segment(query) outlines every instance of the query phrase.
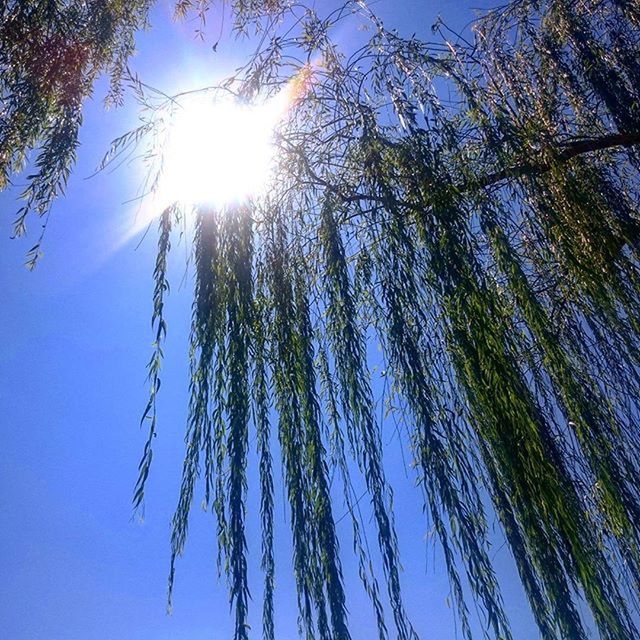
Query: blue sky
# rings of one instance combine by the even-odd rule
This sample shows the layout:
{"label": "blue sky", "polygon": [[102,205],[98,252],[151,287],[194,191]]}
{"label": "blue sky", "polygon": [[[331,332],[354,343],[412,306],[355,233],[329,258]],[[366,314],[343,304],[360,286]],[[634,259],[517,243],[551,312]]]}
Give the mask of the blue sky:
{"label": "blue sky", "polygon": [[[105,85],[98,86],[95,99],[87,104],[79,161],[65,197],[56,204],[47,233],[43,259],[33,273],[23,268],[24,259],[38,232],[38,221],[31,221],[31,235],[25,240],[10,240],[12,215],[17,208],[14,191],[0,195],[3,213],[0,222],[0,450],[0,510],[3,515],[0,530],[0,636],[13,640],[164,640],[229,639],[231,622],[224,580],[216,580],[213,518],[195,507],[185,557],[179,562],[173,616],[164,614],[169,556],[169,521],[177,499],[187,401],[187,337],[191,302],[189,286],[178,287],[184,267],[184,246],[172,253],[173,283],[168,312],[169,334],[159,409],[160,423],[143,524],[132,520],[131,497],[145,434],[136,427],[146,400],[145,371],[151,348],[150,319],[155,236],[123,240],[134,226],[137,204],[125,202],[135,196],[143,172],[135,163],[88,179],[114,136],[136,125],[135,105],[105,113],[101,103]],[[402,445],[388,431],[384,439],[389,474],[396,488],[396,513],[404,562],[403,584],[408,611],[422,638],[454,639],[453,616],[447,604],[448,587],[438,552],[427,541],[428,527],[411,477],[404,474]],[[160,2],[152,17],[153,30],[139,37],[140,52],[132,65],[145,80],[169,93],[212,82],[242,61],[237,44],[222,41],[216,54],[192,37],[193,25],[173,25],[166,2]],[[465,24],[473,15],[471,7],[489,6],[490,2],[429,2],[425,0],[380,0],[376,7],[389,23],[404,32],[427,31],[439,12],[453,24]],[[287,542],[278,547],[277,603],[279,638],[295,638],[295,600],[292,577],[287,570],[289,547]],[[495,551],[504,575],[512,579],[505,591],[517,638],[537,637],[505,549]],[[372,637],[371,616],[356,594],[350,604],[354,639]],[[276,526],[281,540],[288,540],[287,519],[281,511]],[[250,552],[257,558],[259,541],[254,528],[248,532]],[[254,590],[253,614],[260,614],[259,586]],[[348,536],[343,544],[346,569],[350,566]]]}

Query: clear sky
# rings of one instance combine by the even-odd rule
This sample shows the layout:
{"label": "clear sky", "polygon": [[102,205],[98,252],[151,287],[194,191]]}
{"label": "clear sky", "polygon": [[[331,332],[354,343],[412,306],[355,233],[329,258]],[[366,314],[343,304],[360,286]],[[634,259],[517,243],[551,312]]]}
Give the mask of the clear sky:
{"label": "clear sky", "polygon": [[[87,107],[78,164],[69,185],[67,196],[56,204],[47,233],[43,259],[32,274],[22,267],[26,252],[35,241],[39,224],[33,220],[27,240],[10,240],[12,215],[17,208],[15,192],[0,195],[0,458],[0,637],[10,640],[225,640],[230,638],[231,620],[224,581],[215,579],[215,526],[211,516],[194,507],[186,555],[178,564],[173,616],[164,614],[169,553],[169,521],[178,496],[187,401],[187,343],[191,298],[190,287],[178,287],[184,267],[185,247],[173,251],[173,286],[168,311],[169,334],[159,409],[160,421],[143,525],[132,520],[131,497],[145,434],[136,427],[147,397],[145,366],[151,353],[150,320],[155,233],[138,244],[140,236],[127,239],[135,225],[136,204],[125,202],[135,196],[143,172],[135,162],[87,180],[114,136],[136,125],[135,106],[105,113],[101,104],[103,84]],[[408,612],[422,638],[454,639],[453,615],[447,604],[448,586],[439,554],[428,541],[428,528],[411,475],[405,476],[402,447],[389,428],[384,437],[387,466],[396,490],[396,514],[404,563],[403,585]],[[237,44],[222,41],[216,54],[193,38],[193,25],[174,25],[169,19],[168,0],[161,1],[152,15],[152,31],[139,37],[139,53],[132,66],[153,85],[170,92],[212,82],[242,61]],[[488,1],[380,0],[376,6],[387,22],[405,33],[426,32],[439,13],[458,27],[473,18],[472,7],[489,7]],[[278,546],[277,615],[278,639],[294,638],[295,602],[292,577],[286,566],[290,550],[286,542]],[[506,550],[496,549],[497,561],[509,579],[505,593],[517,638],[537,638]],[[354,640],[373,637],[369,609],[356,596],[349,602]],[[289,540],[287,519],[280,509],[276,526],[279,540]],[[345,569],[350,569],[348,519],[342,522]],[[259,535],[255,528],[248,532],[250,552],[258,556]],[[252,609],[259,616],[261,591],[256,586]]]}

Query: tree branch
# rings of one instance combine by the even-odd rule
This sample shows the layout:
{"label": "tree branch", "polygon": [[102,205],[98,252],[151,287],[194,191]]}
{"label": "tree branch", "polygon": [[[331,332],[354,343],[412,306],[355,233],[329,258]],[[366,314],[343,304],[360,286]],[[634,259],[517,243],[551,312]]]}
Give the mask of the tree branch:
{"label": "tree branch", "polygon": [[[640,133],[615,133],[596,138],[583,139],[573,142],[563,144],[556,160],[562,163],[567,162],[578,156],[594,152],[618,147],[627,148],[640,144]],[[491,186],[503,180],[544,173],[552,169],[553,164],[547,161],[540,162],[529,162],[512,166],[496,172],[488,174],[477,179],[467,181],[460,186],[461,191],[466,192],[479,188]]]}

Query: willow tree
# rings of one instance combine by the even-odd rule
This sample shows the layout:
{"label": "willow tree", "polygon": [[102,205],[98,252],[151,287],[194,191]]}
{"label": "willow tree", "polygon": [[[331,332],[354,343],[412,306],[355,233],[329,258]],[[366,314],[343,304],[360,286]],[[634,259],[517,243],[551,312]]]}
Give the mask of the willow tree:
{"label": "willow tree", "polygon": [[[220,564],[229,581],[236,640],[248,638],[249,580],[246,535],[247,458],[257,455],[262,530],[263,638],[277,638],[274,626],[274,475],[280,461],[290,519],[301,632],[308,638],[351,638],[334,505],[338,477],[352,522],[353,546],[380,637],[417,638],[401,601],[399,553],[372,384],[370,342],[379,341],[393,410],[412,454],[424,506],[439,540],[464,634],[473,637],[468,604],[475,599],[488,637],[512,638],[489,548],[488,517],[496,515],[512,553],[541,635],[546,639],[589,637],[578,603],[584,600],[602,639],[635,639],[640,583],[640,317],[640,213],[640,4],[635,0],[518,0],[477,20],[471,36],[456,35],[437,24],[435,44],[391,32],[358,0],[324,17],[305,7],[268,2],[261,49],[245,68],[206,96],[233,92],[241,103],[259,100],[295,78],[305,86],[277,135],[278,161],[269,195],[227,208],[169,206],[160,217],[153,314],[156,341],[149,367],[151,394],[143,419],[150,426],[133,503],[141,505],[151,463],[169,286],[167,260],[173,233],[182,233],[191,217],[194,290],[190,353],[191,379],[184,470],[172,531],[171,590],[176,561],[185,546],[189,512],[200,476],[204,481],[204,503],[215,514]],[[343,53],[331,39],[333,25],[356,14],[371,24],[370,37],[354,52]],[[144,95],[149,116],[141,132],[158,130],[182,99]],[[379,551],[372,562],[353,485],[366,485]],[[138,135],[117,142],[114,151]]]}

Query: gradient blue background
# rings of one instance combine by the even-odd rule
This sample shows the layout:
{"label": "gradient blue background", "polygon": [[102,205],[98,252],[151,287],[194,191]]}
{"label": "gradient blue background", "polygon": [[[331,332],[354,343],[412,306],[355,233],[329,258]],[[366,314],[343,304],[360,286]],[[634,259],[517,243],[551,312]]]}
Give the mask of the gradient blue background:
{"label": "gradient blue background", "polygon": [[[10,240],[12,215],[17,208],[16,190],[0,195],[0,535],[0,638],[11,640],[190,640],[231,638],[231,623],[225,582],[216,578],[214,520],[195,506],[186,553],[178,567],[173,616],[164,614],[169,553],[169,521],[178,496],[187,400],[187,340],[191,301],[189,284],[178,287],[184,269],[185,247],[176,248],[172,257],[172,289],[168,310],[169,335],[159,408],[160,423],[143,524],[132,519],[131,496],[145,434],[138,430],[138,419],[146,401],[145,367],[151,352],[150,321],[155,232],[137,245],[141,236],[122,241],[134,229],[137,204],[124,202],[135,196],[143,174],[137,162],[88,179],[114,136],[137,125],[136,105],[107,113],[101,103],[106,88],[103,81],[87,105],[78,163],[65,196],[55,206],[44,245],[45,256],[33,274],[22,267],[26,252],[38,236],[38,221],[33,219],[27,240]],[[396,492],[396,513],[404,564],[403,585],[408,612],[422,638],[456,638],[442,559],[431,538],[411,472],[403,463],[411,454],[385,424],[385,458]],[[139,53],[132,65],[148,83],[170,92],[212,83],[241,62],[244,45],[223,39],[216,54],[193,37],[194,24],[172,24],[168,0],[162,1],[152,13],[152,30],[139,36]],[[465,25],[473,16],[472,7],[488,7],[490,2],[433,2],[426,0],[382,0],[374,5],[388,23],[405,34],[426,33],[439,13],[453,25]],[[288,519],[281,507],[277,513],[277,638],[295,638],[296,605],[289,563]],[[537,638],[506,548],[495,546],[496,561],[506,581],[505,595],[517,638]],[[349,589],[353,639],[374,637],[372,618],[351,571],[349,518],[340,521]],[[257,624],[260,610],[260,580],[254,564],[253,616]],[[251,557],[259,557],[259,531],[251,525],[248,534]],[[248,506],[255,511],[256,495],[252,488]],[[335,515],[342,516],[342,504],[336,503]]]}

